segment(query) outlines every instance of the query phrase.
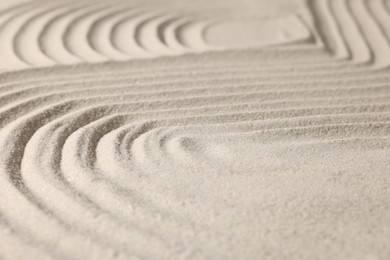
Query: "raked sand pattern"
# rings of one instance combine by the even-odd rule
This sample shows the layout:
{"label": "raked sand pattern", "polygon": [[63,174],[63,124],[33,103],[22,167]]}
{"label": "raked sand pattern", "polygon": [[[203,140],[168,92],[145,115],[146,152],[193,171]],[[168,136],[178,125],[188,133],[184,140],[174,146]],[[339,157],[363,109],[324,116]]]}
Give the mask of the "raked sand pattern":
{"label": "raked sand pattern", "polygon": [[24,1],[0,0],[0,259],[323,259],[390,260],[390,3],[384,0],[233,0],[165,1],[141,0],[83,1],[47,0]]}

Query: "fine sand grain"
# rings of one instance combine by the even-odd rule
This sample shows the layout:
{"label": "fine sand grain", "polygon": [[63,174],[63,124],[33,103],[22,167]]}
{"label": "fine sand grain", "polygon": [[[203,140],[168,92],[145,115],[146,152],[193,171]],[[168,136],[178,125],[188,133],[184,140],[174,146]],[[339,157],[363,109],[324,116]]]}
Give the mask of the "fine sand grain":
{"label": "fine sand grain", "polygon": [[207,259],[388,260],[390,255],[390,0],[135,0],[66,0],[0,0],[0,259]]}

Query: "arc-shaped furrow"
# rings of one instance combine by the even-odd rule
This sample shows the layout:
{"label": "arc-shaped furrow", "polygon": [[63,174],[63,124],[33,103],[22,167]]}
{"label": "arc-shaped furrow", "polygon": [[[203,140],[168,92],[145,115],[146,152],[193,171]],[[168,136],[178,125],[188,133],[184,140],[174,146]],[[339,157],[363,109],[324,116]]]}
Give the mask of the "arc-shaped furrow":
{"label": "arc-shaped furrow", "polygon": [[6,14],[14,11],[22,7],[25,7],[29,5],[33,5],[36,3],[31,3],[30,1],[22,0],[15,0],[17,1],[7,2],[2,2],[0,8],[0,16],[6,15]]}
{"label": "arc-shaped furrow", "polygon": [[122,6],[121,10],[110,13],[102,17],[94,22],[91,26],[88,38],[91,39],[90,42],[91,47],[95,49],[98,52],[102,53],[111,58],[115,60],[125,60],[130,58],[115,47],[115,43],[113,41],[113,35],[114,29],[117,23],[122,20],[126,18],[132,12],[134,8],[129,7],[123,8]]}
{"label": "arc-shaped furrow", "polygon": [[[149,186],[153,186],[153,181],[148,178],[145,175],[145,177],[148,181],[147,180],[148,184],[147,187],[144,187],[147,189],[149,188],[154,189]],[[146,158],[152,160],[153,160],[154,157],[149,156],[152,154],[156,155],[156,153],[152,153],[150,150],[151,154],[147,154],[147,155],[142,157],[142,158]],[[140,150],[136,150],[136,154],[140,156],[144,153],[141,153]],[[105,167],[107,166],[107,160],[106,159],[104,160],[106,163],[101,167]],[[153,142],[149,142],[152,144],[156,144],[155,140],[151,141]],[[114,180],[118,180],[118,176],[116,174]],[[162,165],[160,163],[160,170],[163,171]],[[107,158],[107,153],[104,153],[105,156],[102,158]],[[132,160],[136,159],[132,156],[133,157],[128,157]],[[150,161],[149,160],[144,164],[149,164]],[[135,168],[131,168],[125,167],[125,169],[133,169]],[[143,147],[143,145],[141,143],[139,147]],[[131,134],[131,131],[127,130],[128,134],[130,132]],[[124,184],[124,182],[123,181],[121,184],[117,184],[120,185]],[[138,182],[137,182],[139,186],[142,185]],[[169,208],[172,209],[171,205],[169,205]],[[194,119],[191,119],[191,121],[192,123]],[[144,189],[143,191],[147,193],[146,189],[145,191]],[[341,132],[339,133],[342,133],[342,129]],[[144,169],[146,168],[144,167],[143,167]],[[118,171],[115,172],[118,173]],[[111,169],[110,172],[111,174]],[[125,182],[128,183],[130,182]],[[180,122],[182,122],[181,120]],[[343,128],[342,126],[341,128]],[[103,149],[102,151],[104,151]],[[127,158],[126,160],[128,160]],[[112,173],[114,173],[113,171]]]}
{"label": "arc-shaped furrow", "polygon": [[166,27],[164,35],[164,42],[171,48],[176,50],[179,54],[191,50],[185,46],[181,44],[180,38],[179,29],[189,23],[193,23],[191,18],[178,18],[176,19],[175,19],[171,22],[166,24]]}
{"label": "arc-shaped furrow", "polygon": [[[66,156],[66,159],[64,158],[61,160],[65,161],[68,157],[69,156],[71,160],[73,159],[72,156],[74,153],[72,147],[79,146],[78,142],[76,144],[75,141],[74,141],[69,144],[69,142],[66,150],[67,151],[62,154]],[[77,170],[77,171],[79,174],[83,174],[83,170],[81,164],[85,163],[83,162],[79,161],[81,162],[73,162],[75,163],[74,165],[80,165],[80,169],[79,167]],[[73,175],[75,171],[75,169],[70,169],[66,164],[62,164],[64,165],[63,169],[67,172],[68,168]],[[80,150],[76,153],[78,154],[77,156],[81,154],[84,154],[84,150],[86,152],[88,151],[83,149],[83,151],[80,151]],[[90,150],[91,149],[89,145],[85,146],[89,148],[86,149]],[[136,216],[127,216],[130,217],[132,219]],[[158,215],[158,212],[157,211],[154,215],[157,213]],[[103,186],[102,188],[102,193],[103,191]],[[161,235],[163,236],[164,234],[162,233]],[[111,126],[112,125],[108,126],[111,127]],[[98,133],[99,135],[101,134],[99,133]],[[73,179],[72,176],[71,179]],[[103,197],[100,198],[103,199]],[[134,212],[135,214],[137,213],[135,212]],[[81,139],[80,141],[82,141]],[[70,148],[69,146],[70,144]],[[71,150],[68,150],[69,149]]]}
{"label": "arc-shaped furrow", "polygon": [[351,13],[349,0],[343,0],[341,1],[332,1],[332,8],[338,22],[342,34],[345,39],[346,44],[348,49],[349,49],[352,61],[357,63],[366,64],[370,63],[372,60],[372,52],[360,30],[360,29]]}
{"label": "arc-shaped furrow", "polygon": [[390,13],[386,11],[386,0],[373,0],[375,1],[370,1],[367,3],[368,5],[367,7],[369,12],[371,12],[371,16],[376,20],[378,24],[378,28],[379,28],[386,38],[387,42],[390,42],[390,27],[389,29],[390,21]]}
{"label": "arc-shaped furrow", "polygon": [[[175,52],[175,54],[179,54],[183,53],[185,49],[184,46],[180,45],[178,41],[176,31],[177,27],[183,24],[188,21],[182,18],[176,15],[173,17],[169,18],[158,25],[157,30],[158,37],[163,44],[167,46]],[[186,19],[189,20],[189,18]]]}
{"label": "arc-shaped furrow", "polygon": [[15,36],[19,31],[21,27],[25,22],[27,20],[37,12],[40,10],[39,5],[32,5],[22,6],[11,13],[11,16],[0,25],[0,50],[1,54],[0,57],[4,60],[3,62],[8,64],[8,68],[25,68],[29,65],[24,61],[22,57],[19,57],[17,51],[15,50],[14,39]]}
{"label": "arc-shaped furrow", "polygon": [[[325,124],[322,122],[318,125],[312,123],[308,126],[303,126],[283,128],[273,128],[261,129],[245,128],[242,130],[236,130],[236,126],[239,129],[243,126],[234,124],[227,128],[225,124],[221,129],[217,130],[221,125],[215,125],[208,129],[207,136],[202,130],[204,124],[198,127],[195,125],[181,127],[178,129],[171,130],[173,126],[162,126],[144,133],[136,138],[131,144],[131,149],[126,149],[125,161],[130,161],[135,165],[140,164],[142,169],[149,170],[147,166],[155,162],[159,163],[166,155],[168,147],[166,147],[170,140],[176,137],[185,136],[189,133],[193,136],[206,136],[205,139],[213,139],[214,134],[219,138],[223,138],[226,133],[226,139],[235,136],[242,138],[239,134],[243,134],[249,137],[255,135],[256,139],[251,140],[266,144],[282,141],[284,144],[288,144],[290,138],[294,138],[296,142],[296,136],[297,132],[301,133],[299,141],[304,143],[313,140],[323,142],[330,138],[328,141],[346,140],[356,138],[371,138],[376,139],[385,137],[386,131],[382,129],[374,133],[376,126],[388,126],[389,122],[368,122],[364,121],[363,123],[354,122],[345,124],[332,122]],[[165,170],[163,164],[159,164],[161,172]],[[145,186],[152,186],[153,181],[148,180],[149,184]],[[184,150],[186,144],[178,144]],[[125,165],[124,169],[129,169],[129,165]],[[116,176],[115,180],[122,179]],[[172,209],[172,204],[167,207]],[[145,179],[149,178],[146,174]],[[210,129],[216,129],[215,132]]]}
{"label": "arc-shaped furrow", "polygon": [[87,8],[87,5],[82,3],[74,3],[69,8],[69,10],[64,10],[64,12],[57,15],[58,16],[53,17],[51,21],[47,23],[44,29],[41,33],[40,38],[41,39],[40,44],[46,55],[57,62],[59,64],[72,64],[81,62],[81,60],[68,49],[67,43],[66,34],[69,24],[77,17],[78,13]]}
{"label": "arc-shaped furrow", "polygon": [[[346,124],[334,124],[333,122],[329,125],[314,126],[283,129],[272,129],[258,132],[258,139],[251,139],[249,140],[268,143],[279,142],[281,137],[285,145],[289,138],[296,141],[296,137],[299,132],[299,141],[303,142],[310,136],[309,138],[319,139],[330,137],[334,140],[335,136],[339,138],[364,138],[378,136],[386,135],[386,130],[382,129],[374,133],[375,129],[378,125],[381,128],[389,123],[378,122],[380,123]],[[171,165],[169,161],[167,161],[168,167],[166,169],[161,161],[162,156],[161,151],[162,150],[161,143],[166,141],[164,136],[161,137],[161,129],[157,129],[141,136],[136,139],[131,149],[132,153],[127,160],[131,159],[134,162],[141,165],[140,169],[144,169],[147,172],[159,165],[159,171],[162,172],[168,170]],[[151,175],[145,175],[144,178],[149,183],[148,187],[152,188],[154,182],[148,178]],[[121,186],[126,185],[123,179],[116,175],[114,179],[117,180],[122,179],[122,182],[117,184]],[[188,133],[194,133],[199,134],[197,131],[185,129],[183,134]],[[208,128],[207,138],[211,138],[210,134],[212,130]],[[206,163],[205,167],[198,167],[206,171],[207,165],[210,163]],[[186,146],[184,145],[192,145],[190,144],[183,144],[182,148],[185,152]],[[209,165],[212,169],[217,166],[213,163]],[[165,206],[171,209],[175,208],[170,204]],[[192,146],[192,147],[186,149],[198,149]],[[154,161],[157,165],[151,165]],[[126,165],[126,169],[132,169]],[[218,130],[218,134],[222,133]],[[170,201],[167,198],[165,201]],[[225,130],[226,125],[224,125]]]}
{"label": "arc-shaped furrow", "polygon": [[46,259],[272,259],[290,258],[295,259],[359,259],[367,255],[386,260],[390,254],[386,245],[390,213],[388,179],[390,144],[389,29],[390,5],[388,0],[323,0],[271,2],[225,0],[192,2],[175,0],[165,1],[66,1],[34,0],[0,10],[0,258],[11,259],[39,258]]}
{"label": "arc-shaped furrow", "polygon": [[[231,131],[231,127],[222,127],[223,122],[225,126],[238,127],[244,129],[240,131],[249,131],[248,129],[260,131],[260,129],[267,130],[287,129],[292,127],[301,128],[305,125],[309,126],[318,125],[318,127],[337,124],[335,123],[352,123],[361,121],[362,123],[375,122],[381,121],[385,118],[389,119],[388,113],[381,115],[382,114],[373,115],[371,118],[369,114],[355,115],[346,113],[346,111],[340,114],[329,114],[322,109],[321,117],[315,116],[315,114],[298,114],[285,116],[278,120],[266,120],[273,117],[263,117],[263,121],[258,121],[262,116],[258,116],[262,113],[255,113],[241,114],[241,117],[234,117],[228,114],[217,116],[208,116],[203,119],[199,117],[187,119],[192,122],[193,127],[198,127],[193,124],[200,120],[204,120],[203,124],[199,124],[199,128],[202,128],[204,124],[215,124],[216,133],[221,134],[225,131]],[[122,135],[121,140],[107,140],[103,139],[101,144],[97,146],[97,166],[104,172],[110,174],[112,181],[118,178],[119,173],[125,174],[130,169],[140,171],[144,166],[140,168],[135,168],[136,160],[144,161],[145,160],[151,160],[145,164],[150,163],[159,156],[159,152],[155,151],[151,154],[146,154],[145,151],[139,151],[138,148],[143,149],[144,145],[140,144],[136,145],[133,150],[129,148],[135,140],[131,135],[133,132],[131,131],[132,125],[125,127],[119,134],[116,134],[108,138],[116,138]],[[168,127],[165,123],[154,123],[152,128],[164,127]],[[120,144],[126,144],[123,149],[110,145],[115,143]],[[186,126],[181,130],[184,132],[195,132]],[[142,142],[148,140],[147,135],[142,138],[136,140]],[[178,122],[183,122],[178,125],[185,125],[181,117]],[[114,163],[120,163],[123,165],[115,167]],[[159,143],[157,140],[149,143],[155,144]],[[106,145],[112,149],[106,150]],[[314,122],[310,117],[314,116]],[[156,118],[150,118],[155,122]],[[242,122],[242,124],[236,124],[236,122]],[[122,150],[122,154],[117,152]],[[131,186],[133,190],[137,188]],[[126,132],[126,135],[120,134]],[[111,169],[117,169],[113,172]],[[153,135],[153,131],[149,134]],[[210,121],[213,117],[215,119]],[[157,129],[155,131],[161,131]]]}
{"label": "arc-shaped furrow", "polygon": [[[53,218],[53,214],[46,211],[42,211],[42,206],[27,192],[19,173],[24,150],[23,148],[29,139],[41,124],[53,119],[63,113],[69,112],[69,105],[60,105],[50,111],[39,112],[32,116],[21,118],[10,125],[2,129],[0,133],[2,137],[2,147],[8,147],[7,152],[1,154],[1,176],[2,180],[0,184],[3,192],[8,196],[1,196],[1,210],[6,218],[10,220],[17,226],[21,226],[34,234],[34,239],[44,245],[49,246],[63,256],[70,255],[81,257],[85,256],[90,253],[90,249],[96,250],[94,254],[88,256],[94,258],[103,256],[108,257],[118,254],[115,250],[104,248],[104,245],[96,246],[90,239],[75,232],[67,226]],[[13,207],[9,208],[5,207],[8,205],[6,201],[16,203],[22,206],[17,208]],[[79,247],[76,248],[71,244],[78,240]],[[16,140],[12,143],[8,143],[8,140]],[[61,242],[57,242],[59,237],[62,237]],[[29,217],[25,220],[26,213]],[[49,114],[51,117],[44,117]],[[27,128],[22,127],[27,124]]]}
{"label": "arc-shaped furrow", "polygon": [[390,52],[390,48],[388,43],[383,33],[379,28],[378,25],[368,11],[367,0],[354,0],[350,2],[351,4],[351,9],[354,14],[359,25],[370,47],[371,53],[372,51],[374,65],[380,68],[387,66],[389,62]]}
{"label": "arc-shaped furrow", "polygon": [[57,15],[57,13],[62,11],[62,9],[67,8],[67,5],[61,4],[57,5],[51,6],[46,9],[44,9],[34,15],[24,22],[26,23],[20,27],[14,38],[15,51],[17,52],[19,56],[23,58],[24,61],[32,66],[51,66],[57,64],[50,57],[46,56],[42,49],[41,43],[39,37],[47,23],[51,21],[51,19]]}
{"label": "arc-shaped furrow", "polygon": [[[12,44],[15,54],[24,62],[30,66],[34,67],[43,64],[43,66],[47,65],[54,65],[53,61],[41,53],[37,37],[42,26],[40,22],[43,17],[43,24],[46,15],[49,15],[58,8],[62,8],[60,3],[59,6],[50,6],[46,8],[39,8],[34,12],[24,18],[17,26],[15,34],[13,35]],[[22,45],[26,42],[29,42],[29,49]]]}
{"label": "arc-shaped furrow", "polygon": [[[12,18],[13,14],[16,10],[20,8],[20,6],[16,6],[16,7],[8,9],[7,10],[0,13],[0,29],[3,28],[4,25],[2,24],[7,23],[8,20]],[[6,71],[6,69],[10,67],[10,61],[7,61],[3,55],[2,53],[1,55],[2,59],[0,61],[0,73],[2,73]]]}
{"label": "arc-shaped furrow", "polygon": [[[104,53],[99,53],[98,49],[94,48],[94,41],[99,42],[103,39],[96,38],[92,39],[91,37],[92,35],[91,33],[94,28],[96,24],[96,22],[100,21],[101,18],[106,16],[106,15],[116,11],[119,10],[117,9],[122,10],[127,7],[121,6],[117,7],[106,8],[102,10],[92,14],[91,13],[89,17],[86,16],[82,19],[86,20],[86,18],[88,18],[88,22],[86,21],[84,22],[88,24],[88,31],[87,29],[85,33],[86,43],[88,43],[89,48],[103,56],[104,56]],[[107,61],[108,60],[114,60],[111,56],[106,56]],[[109,34],[108,36],[108,40],[112,40]]]}
{"label": "arc-shaped furrow", "polygon": [[204,28],[206,28],[208,24],[208,21],[198,22],[192,21],[187,22],[181,25],[177,28],[177,35],[178,39],[181,44],[182,45],[194,51],[205,51],[211,49],[211,45],[210,47],[204,40],[204,36],[203,34]]}
{"label": "arc-shaped furrow", "polygon": [[314,1],[309,1],[310,7],[314,17],[316,26],[321,38],[325,45],[325,48],[333,54],[336,58],[341,59],[346,59],[349,57],[349,53],[340,30],[340,26],[336,21],[332,9],[332,0],[312,0]]}
{"label": "arc-shaped furrow", "polygon": [[23,10],[26,10],[30,8],[29,5],[25,4],[19,4],[10,8],[2,9],[0,9],[0,26],[2,27],[4,23],[5,23],[18,13],[21,12],[23,12]]}
{"label": "arc-shaped furrow", "polygon": [[134,58],[150,57],[154,56],[142,47],[139,42],[138,33],[138,26],[151,17],[153,14],[140,10],[142,11],[136,11],[129,17],[122,20],[117,23],[113,29],[113,42],[118,50]]}
{"label": "arc-shaped furrow", "polygon": [[175,16],[162,14],[152,18],[145,21],[137,27],[136,36],[140,45],[146,50],[159,55],[171,55],[175,52],[166,45],[164,36],[165,24],[169,23],[172,19],[176,18]]}
{"label": "arc-shaped furrow", "polygon": [[97,52],[90,46],[88,36],[91,24],[94,22],[95,16],[99,16],[99,12],[105,11],[104,10],[110,7],[104,5],[100,6],[91,8],[88,8],[93,10],[84,10],[74,19],[70,22],[67,29],[64,34],[64,40],[68,49],[76,56],[85,62],[100,62],[108,60],[103,55]]}
{"label": "arc-shaped furrow", "polygon": [[[174,221],[170,220],[169,212],[161,212],[152,206],[144,203],[142,197],[140,202],[133,192],[126,192],[129,196],[125,198],[117,195],[118,200],[116,200],[117,205],[122,205],[122,207],[113,207],[112,201],[110,202],[109,197],[113,195],[113,188],[105,182],[101,182],[100,189],[101,193],[99,195],[86,187],[91,179],[98,178],[92,168],[88,169],[89,165],[89,161],[84,161],[82,158],[88,154],[94,153],[94,146],[98,140],[105,133],[91,126],[98,124],[97,122],[91,125],[88,130],[84,131],[80,129],[68,139],[64,147],[62,159],[63,172],[67,179],[71,181],[79,191],[84,193],[93,198],[93,200],[104,208],[112,212],[127,219],[139,219],[141,216],[144,220],[148,219],[151,221],[156,220],[156,217],[168,218],[169,226],[176,226],[179,224]],[[109,129],[115,129],[112,124],[106,124],[113,121],[117,122],[116,127],[123,123],[120,116],[114,116],[109,118],[100,120],[106,126],[104,131],[109,131]],[[70,167],[68,163],[64,162],[71,162],[76,165],[77,171],[81,178],[74,178],[75,169]],[[185,225],[186,220],[181,220],[179,225]],[[165,236],[164,232],[158,232],[161,237]],[[140,224],[147,226],[149,221],[146,221],[145,224]],[[134,206],[129,207],[129,202]],[[91,138],[91,133],[94,136]],[[86,146],[80,145],[85,144]]]}
{"label": "arc-shaped furrow", "polygon": [[[91,207],[94,205],[80,203],[80,200],[74,199],[75,194],[73,190],[68,188],[66,182],[59,182],[57,176],[61,174],[58,168],[62,147],[69,134],[76,129],[84,126],[80,122],[87,124],[89,120],[96,120],[96,117],[100,117],[106,113],[103,109],[94,109],[92,113],[82,112],[81,115],[72,115],[68,117],[73,123],[68,123],[66,119],[59,119],[52,123],[47,124],[33,135],[26,146],[24,154],[25,159],[22,163],[22,177],[27,188],[31,190],[35,197],[54,212],[68,223],[80,223],[72,225],[91,235],[95,234],[102,239],[110,235],[112,240],[111,247],[116,248],[129,254],[141,255],[143,249],[146,245],[154,247],[159,253],[164,255],[164,241],[154,239],[151,231],[144,230],[140,233],[137,226],[131,225],[131,222],[126,222],[121,221],[120,225],[110,220],[115,216],[108,216],[101,210]],[[47,158],[47,154],[41,154],[37,148],[45,144],[50,145],[51,156]],[[68,205],[73,208],[73,212],[83,214],[83,222],[72,214],[66,214],[67,208],[60,205]],[[50,142],[42,143],[43,139],[48,140],[46,136],[50,136]],[[41,188],[43,184],[46,188],[43,194]],[[105,226],[109,225],[112,227],[102,229],[103,225]],[[112,230],[115,230],[116,235],[112,236]],[[58,124],[65,125],[59,128]],[[47,197],[48,193],[53,196]],[[54,196],[58,199],[53,201]],[[111,109],[108,106],[108,113]],[[42,175],[42,171],[47,173]]]}
{"label": "arc-shaped furrow", "polygon": [[[341,8],[336,8],[330,7],[328,1],[313,1],[313,4],[311,6],[312,10],[317,18],[317,23],[318,25],[322,24],[322,26],[328,26],[328,29],[325,29],[327,31],[333,31],[334,36],[332,37],[335,42],[334,46],[338,46],[340,57],[344,57],[349,54],[347,54],[343,40],[344,35],[342,37],[339,30],[343,30],[343,34],[347,34],[352,32],[352,34],[358,35],[360,29],[365,26],[366,28],[364,31],[368,32],[371,31],[367,26],[371,28],[378,28],[373,30],[370,34],[376,34],[370,36],[375,36],[375,41],[379,42],[381,46],[380,49],[386,50],[386,41],[385,36],[376,23],[375,19],[370,18],[370,14],[367,9],[363,2],[359,5],[353,1],[347,3],[351,3],[351,7],[353,11],[355,17],[353,18],[357,19],[370,20],[369,25],[362,25],[357,29],[355,25],[356,24],[350,16],[344,14],[348,14],[349,5],[347,6],[345,5],[345,1],[331,1],[330,5],[336,4],[336,6],[341,6]],[[77,55],[82,55],[81,53],[85,53],[89,52],[90,53],[83,56],[95,57],[89,62],[94,62],[106,60],[103,55],[97,52],[98,49],[91,46],[91,40],[87,37],[90,37],[90,26],[94,24],[98,20],[100,16],[108,12],[107,10],[103,10],[96,9],[98,4],[103,5],[105,4],[99,2],[95,7],[91,8],[95,10],[90,12],[85,10],[81,12],[83,17],[76,15],[75,20],[73,20],[73,24],[78,24],[81,26],[72,25],[65,31],[65,35],[63,39],[65,45],[71,45],[75,48],[73,45],[79,45],[76,35],[79,35],[79,33],[85,36],[81,41],[80,44],[84,44],[83,51],[76,50],[72,50],[72,52],[81,52]],[[180,24],[176,28],[176,32],[179,43],[185,46],[192,48],[196,51],[202,51],[211,50],[209,45],[208,47],[202,39],[202,32],[206,22],[197,22],[195,24],[189,23]],[[155,43],[147,41],[143,43],[137,42],[132,47],[140,45],[138,49],[135,53],[139,53],[140,57],[144,55],[150,57],[155,55],[148,53],[147,48],[151,49],[151,46],[144,48],[142,48],[142,45],[148,44],[152,45],[156,48],[157,52],[162,52],[157,55],[169,55],[168,52],[173,52],[165,49],[166,44],[164,44],[165,40],[165,36],[161,35],[161,32],[157,32],[157,38],[155,35],[151,38],[156,39]],[[132,21],[134,19],[129,19],[135,24],[128,26],[125,30],[134,31],[135,38],[139,37],[137,32],[139,31],[142,34],[148,35],[149,34],[155,34],[151,32],[153,32],[155,27],[163,26],[167,22],[157,20],[149,23],[147,17],[142,18],[143,22]],[[39,50],[31,51],[31,52],[25,48],[17,48],[21,50],[16,52],[24,52],[27,56],[38,55],[35,53],[41,53],[41,59],[43,64],[49,65],[53,63],[53,61],[48,61],[51,59],[42,58],[46,56],[44,52],[52,52],[50,51],[46,51],[46,44],[42,43],[42,45],[34,46]],[[350,48],[355,48],[357,49],[350,52],[357,54],[362,53],[360,48],[358,45],[350,43],[350,39],[355,36],[345,36],[347,41]],[[40,17],[39,23],[44,23],[43,20],[48,19],[45,21],[52,21],[56,15],[52,13],[46,15],[50,17]],[[36,31],[27,29],[28,33],[19,33],[24,36],[19,36],[16,38],[25,37],[29,38],[28,35],[35,35]],[[120,36],[119,44],[123,47],[119,47],[120,51],[129,47],[124,47],[125,43],[124,36]],[[119,25],[112,25],[113,33],[120,29],[117,28],[123,28],[122,24],[127,22],[120,22]],[[146,30],[139,30],[139,26],[134,25],[140,23],[141,27],[145,24],[150,24],[150,26],[148,25]],[[114,55],[122,59],[126,58],[113,50]],[[367,55],[363,55],[360,57],[356,58],[360,63],[360,60],[365,60]],[[332,9],[336,14],[336,18],[340,20],[336,23],[332,13]],[[117,41],[118,37],[112,37],[115,44],[113,45],[118,45]],[[71,63],[76,62],[73,58],[69,58],[73,55],[69,55],[68,59],[72,60]],[[41,30],[37,29],[43,26],[36,26],[34,30]],[[80,31],[76,33],[68,33],[71,31],[76,31]],[[40,16],[40,13],[35,14],[36,17]],[[380,61],[381,66],[385,66],[387,64],[383,64]],[[356,28],[352,30],[346,28]],[[142,49],[147,49],[144,53]],[[182,51],[179,51],[178,54],[183,53]],[[62,12],[58,10],[54,10],[57,12]],[[160,40],[163,36],[162,43]],[[73,42],[68,44],[67,41]],[[54,55],[46,55],[51,57]],[[128,50],[123,52],[128,53]],[[170,33],[171,36],[175,34]],[[362,46],[364,45],[361,40]],[[376,53],[379,54],[380,50]],[[338,12],[342,12],[339,15]],[[384,17],[382,13],[381,17]],[[329,29],[329,28],[333,27],[333,29]],[[125,29],[121,29],[122,32]],[[21,42],[20,40],[15,42]],[[43,60],[47,60],[44,63]],[[164,20],[165,18],[160,18]],[[172,18],[167,18],[169,20]],[[57,59],[53,58],[55,60],[59,60]],[[377,55],[375,56],[382,57]],[[33,19],[33,17],[29,19]],[[373,43],[373,39],[371,42]],[[368,51],[372,51],[371,49]]]}
{"label": "arc-shaped furrow", "polygon": [[[339,110],[343,112],[341,113],[346,113],[346,110]],[[259,118],[259,116],[257,113],[256,118]],[[273,118],[273,116],[270,116],[270,118]],[[240,119],[244,120],[246,119],[242,118]],[[250,120],[250,118],[247,118],[247,120]],[[324,110],[318,110],[321,111],[326,111]],[[278,117],[280,118],[280,114]],[[291,114],[287,114],[290,115],[291,117]],[[275,115],[277,118],[276,114]],[[291,111],[290,109],[289,111]],[[351,111],[353,111],[352,109]]]}
{"label": "arc-shaped furrow", "polygon": [[[105,148],[101,151],[105,151],[104,161],[105,161],[104,165],[107,165],[107,149]],[[77,181],[77,178],[71,177],[67,177],[71,180],[73,180]],[[68,150],[70,151],[62,154],[65,154],[63,155],[72,154],[72,151]],[[73,174],[72,173],[71,169],[68,170],[69,174]],[[77,162],[72,161],[74,162],[71,164],[66,164],[69,165],[73,165]],[[76,144],[76,143],[72,143],[73,146],[78,144]],[[89,147],[89,151],[90,149],[94,150],[93,148]],[[92,158],[88,156],[86,157],[84,158]],[[106,130],[104,131],[107,131],[107,126],[105,128]],[[81,152],[79,151],[76,153],[78,154]],[[111,166],[110,169],[112,169],[112,165],[109,166]],[[86,146],[82,146],[80,147],[84,147]],[[127,132],[129,132],[128,129]],[[83,162],[78,162],[81,163]],[[96,142],[95,140],[94,142]],[[110,141],[109,143],[111,143]],[[149,156],[148,158],[150,158]],[[67,166],[66,168],[68,168]]]}
{"label": "arc-shaped furrow", "polygon": [[[205,108],[201,108],[194,110],[182,111],[178,111],[181,119],[184,115],[184,117],[188,117],[192,113],[199,111],[205,111],[205,115],[208,115],[217,114],[218,108],[220,112],[221,111],[231,112],[238,109],[235,107],[231,108],[227,107],[219,107],[214,110],[213,107],[208,108],[206,106]],[[301,110],[302,111],[306,111],[306,112],[304,112],[306,116],[310,115],[306,113],[309,111],[321,111],[321,116],[327,115],[331,115],[327,113],[331,113],[339,111],[340,115],[345,115],[352,112],[358,112],[354,109],[358,107],[356,107],[349,110],[349,112],[348,112],[347,108],[342,107],[338,108],[334,107],[334,108],[325,109],[327,108],[320,108],[316,110],[315,109],[311,109]],[[262,117],[265,119],[269,117],[264,117],[265,114],[257,113],[250,113],[252,114],[248,114],[250,117],[245,118],[241,117],[240,120],[246,121],[250,121],[251,118],[252,117],[258,119]],[[108,155],[112,154],[113,155],[118,154],[113,150],[117,150],[115,146],[111,148],[114,149],[107,154],[107,149],[103,149],[101,150],[106,156],[101,157],[107,159],[107,156]],[[160,114],[164,115],[168,115],[170,111],[158,111],[158,113],[152,113],[150,114],[151,116]],[[110,143],[121,143],[123,142],[110,140],[109,142],[105,141],[106,142],[108,146]],[[327,119],[327,123],[331,123],[331,120],[337,120],[337,118],[329,117]],[[253,106],[241,106],[249,109],[251,107],[256,107],[256,104],[251,105]],[[133,120],[137,120],[137,118],[133,116],[129,117]],[[289,114],[289,116],[295,117],[299,115],[300,114],[293,115]],[[366,121],[371,118],[363,117],[365,118],[361,118]],[[281,121],[279,120],[275,121],[276,126]],[[92,154],[91,156],[88,156],[88,158],[94,158],[95,155]],[[269,114],[273,114],[276,112],[274,111],[270,111]],[[139,121],[141,118],[145,118],[145,115],[141,115],[143,116],[138,119]],[[226,114],[225,118],[228,118],[229,116],[230,115]],[[370,120],[379,120],[376,118],[374,118]],[[279,118],[283,114],[278,114]],[[284,122],[284,125],[288,126],[288,124]],[[305,121],[310,122],[309,118]],[[220,123],[221,123],[220,120],[215,120]],[[290,109],[289,109],[288,111],[295,111]],[[381,110],[376,110],[377,113]],[[153,118],[154,121],[158,118]],[[111,164],[108,168],[112,167],[112,165]],[[362,110],[362,112],[366,111],[367,110]],[[106,146],[104,145],[103,144],[102,148]],[[312,116],[315,114],[309,114]],[[128,150],[126,147],[124,150]],[[106,168],[107,170],[107,166],[103,166]],[[340,119],[343,120],[342,116]],[[214,113],[210,112],[214,111]],[[357,117],[353,117],[351,118],[355,118]],[[232,120],[236,120],[238,119],[234,119]],[[300,110],[295,110],[298,111]],[[285,116],[287,115],[286,113]],[[121,131],[124,132],[126,131]],[[93,148],[92,151],[94,150]],[[130,159],[132,158],[127,158]]]}

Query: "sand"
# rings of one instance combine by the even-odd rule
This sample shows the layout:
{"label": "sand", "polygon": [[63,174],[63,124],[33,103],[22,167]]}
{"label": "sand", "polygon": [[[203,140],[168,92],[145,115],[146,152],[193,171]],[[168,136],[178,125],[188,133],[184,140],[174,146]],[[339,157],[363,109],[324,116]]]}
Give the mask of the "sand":
{"label": "sand", "polygon": [[106,1],[36,0],[26,1],[1,0],[0,10],[0,259],[328,259],[381,260],[390,259],[390,88],[390,2],[385,0],[218,0],[214,1],[166,0]]}

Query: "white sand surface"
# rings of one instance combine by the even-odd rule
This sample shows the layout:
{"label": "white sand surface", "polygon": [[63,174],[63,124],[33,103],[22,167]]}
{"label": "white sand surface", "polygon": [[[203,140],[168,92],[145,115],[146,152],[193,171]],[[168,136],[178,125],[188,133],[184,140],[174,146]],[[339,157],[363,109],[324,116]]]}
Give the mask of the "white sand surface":
{"label": "white sand surface", "polygon": [[390,0],[143,0],[66,0],[0,1],[0,259],[207,259],[388,260],[390,255]]}

